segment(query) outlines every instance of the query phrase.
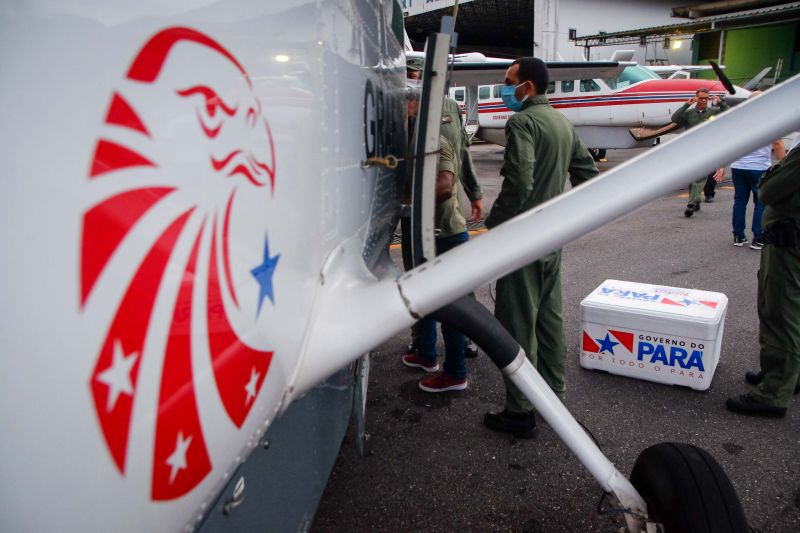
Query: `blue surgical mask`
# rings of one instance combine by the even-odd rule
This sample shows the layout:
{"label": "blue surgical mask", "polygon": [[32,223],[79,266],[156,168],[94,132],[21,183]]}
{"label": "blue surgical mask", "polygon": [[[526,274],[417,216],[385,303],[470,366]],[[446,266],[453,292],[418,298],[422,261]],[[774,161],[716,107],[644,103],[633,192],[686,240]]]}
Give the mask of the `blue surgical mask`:
{"label": "blue surgical mask", "polygon": [[522,100],[517,99],[516,94],[516,89],[524,84],[524,82],[515,86],[507,85],[503,85],[501,88],[501,95],[503,102],[506,106],[506,107],[512,111],[517,112],[521,110],[524,102],[528,99],[527,93]]}

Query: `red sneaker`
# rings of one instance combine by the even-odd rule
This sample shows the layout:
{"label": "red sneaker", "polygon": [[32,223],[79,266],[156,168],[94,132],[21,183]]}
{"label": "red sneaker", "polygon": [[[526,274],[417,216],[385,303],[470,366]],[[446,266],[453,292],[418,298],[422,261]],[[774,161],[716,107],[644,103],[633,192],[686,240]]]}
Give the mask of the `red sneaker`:
{"label": "red sneaker", "polygon": [[424,391],[433,393],[451,391],[458,391],[466,389],[468,384],[466,378],[457,379],[442,371],[429,378],[423,380],[419,382],[419,388]]}
{"label": "red sneaker", "polygon": [[402,356],[401,360],[404,365],[415,368],[420,368],[429,373],[436,372],[439,370],[439,365],[435,360],[431,361],[414,353],[410,353]]}

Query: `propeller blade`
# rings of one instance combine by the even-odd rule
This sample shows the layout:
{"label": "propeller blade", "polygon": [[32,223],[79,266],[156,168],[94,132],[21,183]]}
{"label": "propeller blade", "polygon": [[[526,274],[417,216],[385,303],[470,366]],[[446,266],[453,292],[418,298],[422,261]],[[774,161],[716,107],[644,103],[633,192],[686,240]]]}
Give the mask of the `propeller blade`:
{"label": "propeller blade", "polygon": [[736,91],[734,86],[731,81],[730,81],[716,62],[709,60],[709,63],[716,74],[719,80],[723,85],[729,94],[733,95]]}
{"label": "propeller blade", "polygon": [[772,66],[763,68],[756,76],[743,85],[743,88],[749,90],[755,89],[761,81],[772,69]]}

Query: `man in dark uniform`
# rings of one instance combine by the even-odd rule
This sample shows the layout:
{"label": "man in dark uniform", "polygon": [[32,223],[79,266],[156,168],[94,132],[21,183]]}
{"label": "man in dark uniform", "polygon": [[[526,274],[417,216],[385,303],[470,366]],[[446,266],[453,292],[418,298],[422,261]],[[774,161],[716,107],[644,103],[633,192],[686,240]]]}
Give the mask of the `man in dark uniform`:
{"label": "man in dark uniform", "polygon": [[[504,178],[500,192],[486,220],[486,226],[490,229],[562,193],[569,170],[571,184],[575,186],[597,175],[598,171],[592,156],[564,115],[550,106],[546,94],[549,78],[546,65],[538,58],[526,57],[516,60],[507,70],[502,94],[504,102],[515,114],[508,119],[506,126],[506,145],[501,173]],[[527,356],[556,394],[563,398],[565,394],[564,371],[566,354],[561,305],[560,256],[559,250],[497,280],[495,316],[520,344]],[[503,412],[485,414],[484,424],[493,430],[509,432],[519,437],[528,438],[535,436],[536,420],[531,402],[506,378],[506,402]]]}
{"label": "man in dark uniform", "polygon": [[777,165],[763,177],[759,185],[759,197],[765,207],[762,220],[764,245],[758,276],[758,301],[760,356],[760,372],[746,372],[745,379],[755,386],[750,393],[727,399],[726,407],[735,413],[769,417],[784,417],[793,393],[800,391],[800,147],[796,147]]}
{"label": "man in dark uniform", "polygon": [[[683,127],[687,130],[699,124],[728,109],[727,103],[716,95],[711,97],[708,89],[703,88],[696,90],[696,95],[690,99],[672,115],[671,120],[676,124]],[[704,193],[706,202],[712,202],[715,194],[715,184],[723,179],[724,167],[716,171],[691,183],[689,187],[689,197],[687,207],[684,212],[685,217],[691,217],[695,212],[700,210],[700,189]],[[707,106],[710,98],[718,107],[714,108]],[[691,107],[693,103],[696,107]]]}

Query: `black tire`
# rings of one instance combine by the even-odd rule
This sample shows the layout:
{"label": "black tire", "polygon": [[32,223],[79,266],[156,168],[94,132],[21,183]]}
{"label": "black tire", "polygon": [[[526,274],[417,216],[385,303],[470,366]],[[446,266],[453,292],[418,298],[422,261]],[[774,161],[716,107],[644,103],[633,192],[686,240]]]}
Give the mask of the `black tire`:
{"label": "black tire", "polygon": [[606,156],[606,149],[593,148],[589,149],[589,150],[595,162],[600,161],[600,160],[605,158]]}
{"label": "black tire", "polygon": [[711,455],[698,447],[679,443],[659,443],[644,450],[637,459],[631,474],[630,481],[646,501],[650,518],[664,525],[666,533],[678,533],[689,532],[696,533],[749,532],[749,527],[743,509],[733,486],[721,467]]}

